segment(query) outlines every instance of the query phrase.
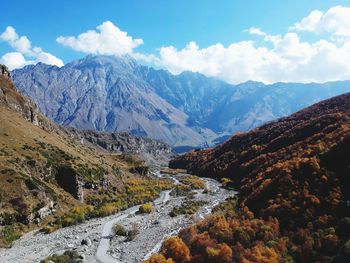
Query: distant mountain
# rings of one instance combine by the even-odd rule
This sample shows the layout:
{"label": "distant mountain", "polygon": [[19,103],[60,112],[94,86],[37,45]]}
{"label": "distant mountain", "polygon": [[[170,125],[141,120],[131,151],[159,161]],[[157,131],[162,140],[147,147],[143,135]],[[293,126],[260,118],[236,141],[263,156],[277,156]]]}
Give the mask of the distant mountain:
{"label": "distant mountain", "polygon": [[[237,134],[223,144],[211,149],[191,152],[175,158],[170,163],[169,167],[186,169],[191,173],[201,176],[232,181],[231,185],[239,192],[238,204],[240,208],[252,211],[256,219],[273,221],[278,231],[263,239],[248,226],[257,222],[250,214],[249,222],[242,223],[243,227],[238,227],[237,222],[217,225],[209,223],[200,223],[199,232],[184,231],[182,235],[194,256],[206,259],[207,255],[199,250],[197,240],[214,247],[223,240],[233,249],[231,254],[249,258],[258,242],[253,242],[260,239],[260,250],[272,249],[267,261],[260,260],[252,262],[349,262],[350,256],[349,243],[350,233],[350,208],[349,204],[350,194],[350,92],[321,102],[287,117],[252,130],[246,133]],[[201,236],[204,231],[210,232],[210,237]],[[234,237],[230,236],[224,233],[234,233]],[[277,245],[271,245],[272,238]],[[237,220],[241,223],[246,217]],[[232,262],[244,262],[239,259]],[[229,226],[228,230],[223,226]]]}
{"label": "distant mountain", "polygon": [[101,131],[127,131],[134,134],[159,139],[174,145],[201,145],[217,135],[208,129],[188,125],[188,115],[173,106],[155,93],[150,85],[134,73],[135,69],[139,67],[134,60],[129,57],[118,59],[111,57],[93,57],[89,56],[84,59],[70,63],[62,68],[40,64],[29,66],[13,72],[13,79],[20,90],[37,102],[41,110],[49,117],[58,123],[64,125],[69,125],[81,129],[93,129]]}
{"label": "distant mountain", "polygon": [[158,70],[138,64],[135,60],[128,56],[121,57],[99,56],[88,56],[82,59],[72,62],[61,68],[46,65],[41,63],[24,67],[13,72],[13,79],[20,91],[29,96],[37,103],[44,114],[59,124],[72,126],[79,129],[93,129],[101,131],[126,131],[135,134],[165,141],[173,146],[185,149],[209,146],[223,141],[230,135],[240,131],[245,131],[294,112],[302,108],[324,99],[350,91],[350,81],[334,82],[323,84],[299,84],[279,83],[271,85],[255,82],[248,82],[238,85],[232,85],[213,78],[209,78],[197,73],[186,72],[175,76],[164,70]]}

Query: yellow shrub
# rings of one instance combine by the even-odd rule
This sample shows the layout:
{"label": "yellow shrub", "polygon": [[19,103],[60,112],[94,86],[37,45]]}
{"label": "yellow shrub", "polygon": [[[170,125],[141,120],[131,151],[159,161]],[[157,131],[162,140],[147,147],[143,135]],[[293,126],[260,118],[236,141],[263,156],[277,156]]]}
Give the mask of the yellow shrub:
{"label": "yellow shrub", "polygon": [[205,182],[203,180],[196,176],[186,176],[180,180],[183,184],[188,185],[193,189],[204,189],[205,187]]}
{"label": "yellow shrub", "polygon": [[148,204],[144,204],[140,206],[139,211],[139,213],[151,213],[153,209],[153,205],[149,203]]}
{"label": "yellow shrub", "polygon": [[223,186],[224,187],[228,186],[231,182],[232,184],[232,180],[229,178],[225,178],[225,177],[221,179],[221,182]]}

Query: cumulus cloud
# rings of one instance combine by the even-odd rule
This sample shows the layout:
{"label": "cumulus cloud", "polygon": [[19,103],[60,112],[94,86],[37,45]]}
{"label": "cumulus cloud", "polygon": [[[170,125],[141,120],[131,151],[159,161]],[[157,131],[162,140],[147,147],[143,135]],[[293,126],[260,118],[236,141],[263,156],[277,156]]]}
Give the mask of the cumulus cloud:
{"label": "cumulus cloud", "polygon": [[90,54],[113,55],[119,56],[133,53],[134,49],[143,44],[143,39],[134,39],[130,36],[126,32],[122,31],[110,21],[107,21],[96,27],[97,30],[90,30],[86,32],[82,33],[76,37],[74,36],[66,36],[68,37],[61,36],[56,39],[57,42],[63,45],[71,48],[75,50]]}
{"label": "cumulus cloud", "polygon": [[318,29],[320,21],[321,21],[324,13],[318,10],[313,10],[308,16],[303,18],[300,22],[295,23],[294,25],[290,27],[291,30],[304,31],[312,32],[316,32],[320,29]]}
{"label": "cumulus cloud", "polygon": [[[282,82],[321,82],[350,79],[350,7],[336,6],[325,11],[315,10],[288,29],[291,30],[283,35],[269,34],[256,27],[249,28],[246,32],[252,35],[262,38],[267,44],[251,41],[242,41],[225,46],[219,43],[206,47],[201,48],[194,42],[189,42],[182,50],[172,46],[165,46],[160,48],[159,56],[154,60],[157,64],[166,68],[175,74],[187,71],[199,72],[205,75],[219,78],[231,83],[239,83],[250,80],[261,81],[267,83]],[[301,41],[298,31],[310,32],[323,37],[314,42]]]}
{"label": "cumulus cloud", "polygon": [[5,64],[10,70],[23,67],[27,65],[32,64],[35,62],[26,60],[24,56],[19,52],[10,52],[5,54],[0,58],[0,63],[3,64]]}
{"label": "cumulus cloud", "polygon": [[[290,31],[282,35],[269,34],[256,27],[249,28],[246,32],[261,38],[266,42],[258,44],[252,40],[236,42],[226,46],[220,43],[200,48],[195,41],[190,41],[182,50],[174,46],[162,46],[156,54],[144,54],[135,52],[135,48],[143,44],[142,39],[136,39],[121,30],[111,22],[107,21],[98,26],[95,30],[90,30],[77,36],[58,37],[56,41],[75,50],[90,54],[114,55],[119,56],[128,54],[141,61],[167,69],[174,74],[178,74],[184,71],[198,72],[208,76],[216,77],[234,84],[250,80],[261,81],[267,83],[282,82],[320,82],[343,79],[350,79],[350,48],[350,42],[344,41],[320,40],[313,43],[302,41],[296,31],[307,30],[311,32],[318,32],[319,22],[325,20],[329,22],[328,31],[334,35],[347,33],[341,15],[345,12],[343,7],[334,7],[324,13],[316,10],[290,28]],[[340,24],[344,27],[340,30]],[[332,23],[330,17],[333,17]],[[338,27],[334,26],[338,23]]]}
{"label": "cumulus cloud", "polygon": [[272,47],[262,45],[258,46],[252,41],[244,41],[233,43],[226,47],[219,43],[207,47],[201,48],[193,41],[187,44],[184,48],[179,50],[173,46],[161,47],[159,56],[155,62],[159,65],[164,67],[175,74],[185,71],[199,72],[205,75],[219,78],[231,83],[239,83],[250,80],[261,81],[267,83],[282,82],[322,82],[334,80],[339,80],[350,79],[350,42],[345,42],[341,44],[324,40],[320,40],[314,43],[303,42],[296,32],[288,32],[284,36],[276,35],[270,35],[257,28],[253,28],[247,31],[255,35],[261,36],[264,40],[272,43]]}
{"label": "cumulus cloud", "polygon": [[[257,27],[249,28],[246,32],[264,40],[256,42],[252,40],[235,42],[226,46],[220,43],[204,47],[200,47],[195,41],[191,41],[181,49],[174,46],[161,46],[155,54],[144,54],[135,52],[136,48],[143,44],[143,40],[134,38],[109,21],[103,23],[92,30],[82,33],[77,36],[61,36],[56,39],[58,43],[84,53],[121,56],[128,54],[141,61],[164,68],[175,74],[187,71],[199,72],[207,76],[215,77],[234,84],[252,80],[266,83],[285,82],[320,82],[350,79],[350,19],[350,7],[335,6],[325,11],[315,10],[295,24],[282,34],[270,34]],[[41,61],[48,64],[63,65],[62,61],[56,57],[36,47],[32,48],[29,39],[24,36],[18,36],[14,28],[8,27],[5,32],[0,35],[0,39],[7,42],[14,48],[16,52],[7,53],[1,58],[2,62],[8,64],[12,69]],[[299,35],[300,30],[319,35],[319,40],[311,42],[303,40]]]}
{"label": "cumulus cloud", "polygon": [[7,42],[16,50],[17,50],[22,53],[28,53],[30,52],[31,44],[29,40],[26,36],[23,36],[19,37],[13,27],[8,26],[4,32],[0,35],[0,39]]}
{"label": "cumulus cloud", "polygon": [[249,34],[254,35],[260,36],[264,37],[264,40],[269,42],[276,43],[281,39],[281,36],[279,35],[270,35],[264,32],[259,28],[253,27],[249,28],[251,29],[246,30]]}
{"label": "cumulus cloud", "polygon": [[337,6],[333,7],[324,12],[317,10],[312,11],[308,16],[304,17],[301,21],[294,24],[291,28],[292,30],[312,32],[319,34],[326,33],[332,34],[331,35],[336,38],[339,37],[343,40],[343,37],[350,37],[350,7]]}
{"label": "cumulus cloud", "polygon": [[0,36],[0,40],[8,43],[15,51],[4,54],[0,59],[0,63],[7,65],[9,68],[11,70],[25,66],[31,64],[35,64],[39,62],[45,63],[51,65],[55,65],[60,67],[64,65],[63,61],[50,53],[44,52],[41,48],[37,47],[32,47],[30,40],[25,36],[19,36],[16,32],[15,28],[8,26],[4,32]]}

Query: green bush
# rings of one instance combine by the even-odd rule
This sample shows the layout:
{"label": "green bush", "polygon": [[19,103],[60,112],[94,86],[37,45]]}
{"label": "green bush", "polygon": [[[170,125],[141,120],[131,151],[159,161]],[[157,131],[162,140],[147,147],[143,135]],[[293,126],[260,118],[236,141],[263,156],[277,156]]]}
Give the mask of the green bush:
{"label": "green bush", "polygon": [[51,262],[58,263],[79,263],[83,261],[80,258],[80,256],[77,251],[66,251],[61,255],[59,255],[55,254],[46,258],[47,259],[42,260],[41,263],[47,263]]}
{"label": "green bush", "polygon": [[188,197],[194,194],[192,191],[191,187],[188,185],[178,184],[180,185],[176,185],[170,193],[170,195],[176,197],[180,196],[184,196]]}
{"label": "green bush", "polygon": [[115,235],[122,236],[128,236],[128,231],[123,225],[117,224],[115,226],[114,224],[113,230],[115,234]]}
{"label": "green bush", "polygon": [[127,236],[126,241],[130,241],[134,240],[134,239],[139,233],[139,228],[138,224],[134,223],[132,226],[131,230],[129,230]]}
{"label": "green bush", "polygon": [[342,230],[338,232],[340,232],[340,235],[346,236],[350,236],[350,219],[349,217],[345,217],[341,219],[339,223],[339,229]]}
{"label": "green bush", "polygon": [[198,209],[206,203],[205,201],[200,201],[186,200],[185,202],[181,204],[181,206],[174,207],[170,213],[168,214],[172,217],[174,217],[180,215],[192,215],[196,213]]}
{"label": "green bush", "polygon": [[0,247],[10,247],[15,240],[16,240],[21,237],[20,231],[16,225],[6,225],[8,226],[4,226],[0,231]]}

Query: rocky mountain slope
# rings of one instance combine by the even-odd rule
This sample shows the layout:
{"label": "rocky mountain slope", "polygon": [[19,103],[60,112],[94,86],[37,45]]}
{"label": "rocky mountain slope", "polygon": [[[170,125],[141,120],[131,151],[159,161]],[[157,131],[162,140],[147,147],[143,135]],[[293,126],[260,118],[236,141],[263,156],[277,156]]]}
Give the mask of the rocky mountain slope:
{"label": "rocky mountain slope", "polygon": [[231,85],[219,80],[208,78],[200,74],[188,72],[175,76],[164,70],[156,70],[152,68],[140,65],[130,57],[88,56],[80,60],[74,61],[61,68],[40,64],[28,66],[13,72],[13,79],[20,91],[29,96],[37,103],[44,114],[59,124],[72,126],[79,129],[89,129],[103,131],[126,131],[138,135],[161,140],[176,147],[180,146],[203,147],[224,141],[229,136],[239,131],[246,131],[267,122],[294,112],[319,101],[350,91],[350,81],[325,83],[326,84],[301,84],[279,83],[270,85],[254,82],[249,82],[238,85]]}
{"label": "rocky mountain slope", "polygon": [[89,57],[73,62],[61,68],[40,64],[13,72],[13,79],[21,91],[35,100],[45,115],[60,124],[72,126],[81,129],[88,129],[104,131],[127,131],[137,135],[161,140],[174,145],[181,143],[188,145],[200,145],[214,137],[215,133],[207,129],[196,126],[187,126],[188,117],[185,113],[173,106],[154,92],[148,83],[133,74],[133,70],[138,66],[134,60],[128,57],[117,59],[110,57]]}
{"label": "rocky mountain slope", "polygon": [[[214,148],[189,153],[178,157],[170,162],[171,168],[184,168],[196,175],[208,177],[223,178],[226,183],[232,181],[231,185],[240,192],[238,205],[245,211],[242,221],[251,218],[245,225],[253,224],[252,216],[247,211],[251,211],[259,221],[275,217],[275,222],[265,223],[276,230],[270,234],[279,241],[274,245],[268,242],[271,238],[252,237],[248,230],[240,228],[243,232],[232,240],[225,242],[231,245],[230,249],[234,256],[237,249],[241,249],[242,255],[247,254],[247,259],[258,252],[262,256],[270,250],[270,254],[265,254],[265,262],[280,262],[289,258],[297,262],[347,262],[350,258],[350,209],[349,205],[350,193],[350,181],[349,177],[350,167],[350,101],[350,92],[321,102],[287,117],[252,130],[246,133],[237,134],[223,144]],[[260,240],[260,247],[252,249],[256,244],[252,240]],[[221,224],[238,225],[236,221]],[[238,258],[233,258],[231,253],[231,261],[240,262]],[[245,235],[251,236],[243,242]],[[239,240],[243,248],[236,245]],[[284,235],[285,241],[280,240]]]}
{"label": "rocky mountain slope", "polygon": [[154,199],[161,190],[170,186],[169,182],[152,178],[141,174],[145,170],[143,162],[132,155],[124,154],[114,154],[100,151],[87,145],[82,145],[80,140],[76,140],[70,132],[47,119],[37,109],[36,105],[17,91],[10,79],[9,71],[1,64],[0,69],[0,214],[0,247],[8,246],[22,233],[34,228],[42,228],[47,232],[53,231],[58,228],[78,223],[88,218],[108,215],[135,204]]}
{"label": "rocky mountain slope", "polygon": [[137,155],[149,165],[163,166],[167,166],[170,159],[175,156],[170,146],[163,142],[156,140],[144,137],[138,137],[126,132],[113,133],[107,132],[101,132],[90,130],[80,130],[72,128],[68,128],[69,132],[74,135],[76,139],[81,141],[82,144],[86,143],[91,144],[101,150],[105,150],[112,153],[124,153]]}
{"label": "rocky mountain slope", "polygon": [[29,121],[35,125],[47,130],[51,130],[59,128],[57,126],[47,119],[40,113],[36,104],[32,102],[29,98],[25,97],[18,93],[13,84],[11,80],[11,76],[9,71],[5,66],[0,64],[0,75],[1,79],[0,94],[0,102],[2,106],[6,106],[7,108],[17,112],[24,118]]}

